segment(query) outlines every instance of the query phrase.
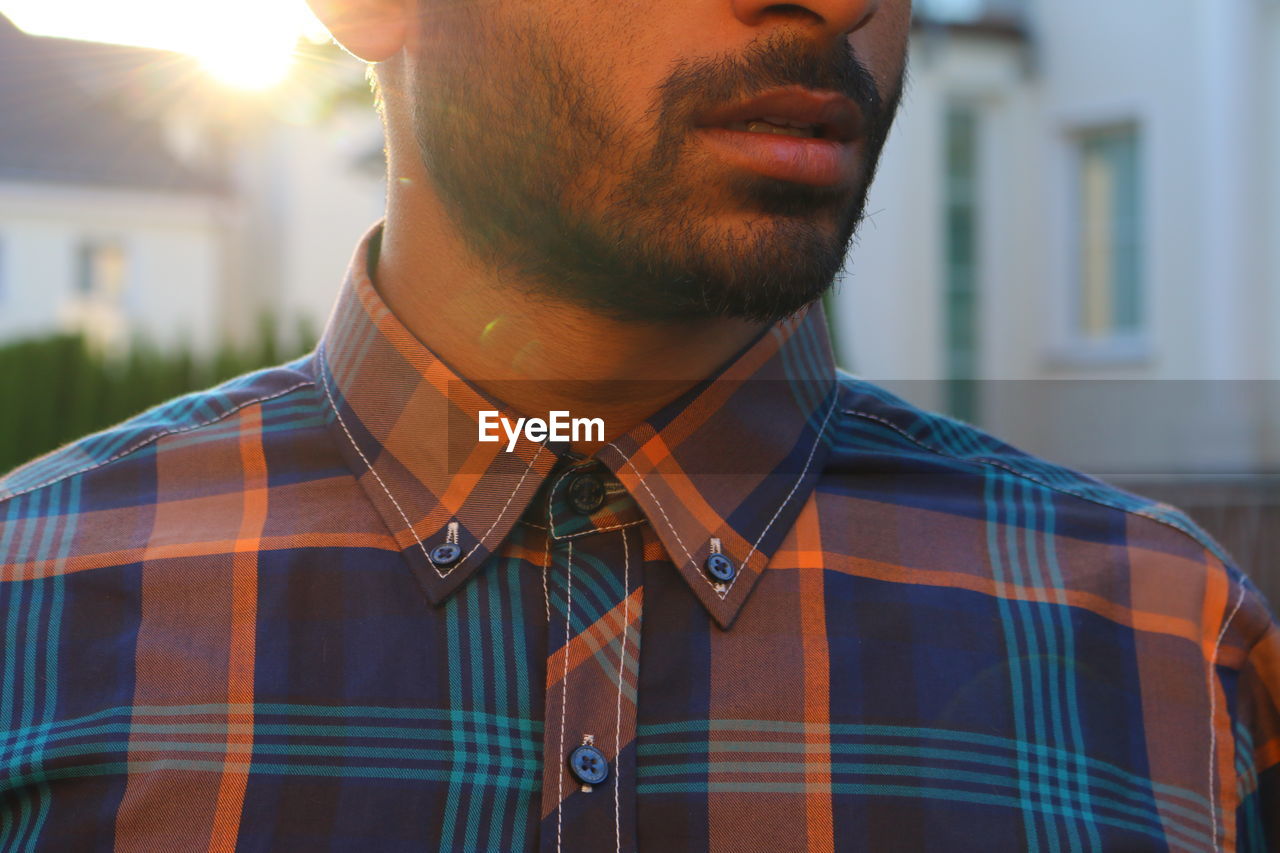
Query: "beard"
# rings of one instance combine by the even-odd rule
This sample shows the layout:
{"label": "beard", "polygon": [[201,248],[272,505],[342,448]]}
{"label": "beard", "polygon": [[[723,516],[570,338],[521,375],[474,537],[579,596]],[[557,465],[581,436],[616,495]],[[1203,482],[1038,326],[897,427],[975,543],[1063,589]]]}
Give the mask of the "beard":
{"label": "beard", "polygon": [[[809,38],[782,34],[755,42],[743,54],[679,62],[669,71],[639,129],[622,125],[623,110],[547,27],[499,28],[476,9],[453,8],[448,26],[434,20],[429,59],[420,60],[409,82],[414,132],[428,176],[472,255],[501,278],[536,298],[565,301],[625,321],[693,320],[717,317],[769,322],[794,314],[823,294],[834,282],[863,214],[867,193],[902,93],[902,76],[885,99],[845,39],[821,53]],[[812,187],[761,176],[737,173],[710,183],[690,145],[699,113],[787,84],[840,92],[860,106],[865,120],[858,180],[852,187]]]}

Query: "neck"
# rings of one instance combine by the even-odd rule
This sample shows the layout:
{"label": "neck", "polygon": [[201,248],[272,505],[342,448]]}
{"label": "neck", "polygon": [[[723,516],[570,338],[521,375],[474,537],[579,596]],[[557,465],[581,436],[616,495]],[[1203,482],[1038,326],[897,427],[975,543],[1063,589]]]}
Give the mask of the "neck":
{"label": "neck", "polygon": [[[386,224],[375,274],[378,291],[401,323],[457,373],[519,415],[544,418],[549,411],[566,410],[574,417],[603,418],[606,442],[620,436],[698,382],[711,375],[764,329],[761,324],[721,318],[654,322],[630,322],[604,316],[574,304],[531,298],[527,283],[504,280],[470,254],[421,172],[407,180],[391,181]],[[574,443],[573,450],[590,455],[600,448],[601,442]]]}

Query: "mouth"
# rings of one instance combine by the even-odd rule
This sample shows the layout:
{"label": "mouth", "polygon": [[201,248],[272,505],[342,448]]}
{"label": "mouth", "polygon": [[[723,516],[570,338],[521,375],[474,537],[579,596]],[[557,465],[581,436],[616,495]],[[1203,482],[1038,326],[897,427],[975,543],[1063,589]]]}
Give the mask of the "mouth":
{"label": "mouth", "polygon": [[740,132],[773,134],[801,138],[822,139],[840,143],[851,143],[863,135],[863,113],[852,100],[833,92],[817,92],[799,87],[787,87],[770,91],[749,100],[713,110],[699,117],[696,123],[699,128],[710,129],[718,128]]}
{"label": "mouth", "polygon": [[765,117],[748,121],[731,122],[723,127],[728,130],[753,133],[767,133],[804,138],[823,138],[828,128],[824,125],[800,122],[794,122],[782,117]]}
{"label": "mouth", "polygon": [[769,91],[752,99],[709,111],[696,119],[695,126],[701,139],[733,168],[750,171],[762,176],[793,183],[827,187],[853,183],[858,168],[857,147],[864,134],[864,114],[852,100],[833,92],[817,92],[799,87],[788,87]]}

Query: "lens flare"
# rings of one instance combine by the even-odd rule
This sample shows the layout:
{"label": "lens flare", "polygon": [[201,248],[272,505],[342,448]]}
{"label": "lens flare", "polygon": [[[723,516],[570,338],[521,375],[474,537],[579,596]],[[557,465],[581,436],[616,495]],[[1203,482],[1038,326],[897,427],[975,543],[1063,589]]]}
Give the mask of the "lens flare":
{"label": "lens flare", "polygon": [[109,42],[181,52],[195,57],[211,78],[226,86],[250,90],[265,90],[282,81],[289,73],[299,38],[323,38],[323,30],[302,0],[228,0],[195,8],[168,0],[119,0],[108,5],[92,0],[0,0],[0,12],[30,34]]}

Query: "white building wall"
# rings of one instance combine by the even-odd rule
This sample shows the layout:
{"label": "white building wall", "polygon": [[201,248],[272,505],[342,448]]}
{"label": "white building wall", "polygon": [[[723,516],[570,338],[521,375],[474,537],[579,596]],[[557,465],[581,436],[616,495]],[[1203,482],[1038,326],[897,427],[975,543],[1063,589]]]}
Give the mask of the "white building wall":
{"label": "white building wall", "polygon": [[961,42],[941,34],[937,41],[927,33],[912,44],[910,83],[867,202],[867,216],[847,260],[833,318],[841,363],[870,380],[937,380],[946,374],[943,292],[945,254],[943,122],[950,101],[973,103],[980,111],[981,161],[978,168],[984,220],[979,230],[984,278],[1009,298],[982,302],[978,322],[983,331],[983,371],[1022,376],[1028,366],[1020,355],[1034,336],[1021,317],[1035,302],[1035,293],[1025,286],[1035,267],[1037,230],[1027,212],[1037,210],[1036,172],[1025,53],[1019,44],[1000,38]]}
{"label": "white building wall", "polygon": [[[1260,468],[1275,453],[1275,395],[1261,383],[1220,382],[1270,377],[1272,341],[1266,330],[1276,286],[1262,249],[1261,230],[1269,203],[1258,179],[1266,161],[1258,122],[1267,109],[1257,81],[1265,79],[1257,40],[1259,0],[1165,0],[1124,4],[1085,0],[1066,5],[1045,0],[1038,4],[1035,22],[1042,68],[1043,146],[1049,158],[1047,281],[1051,307],[1042,377],[1090,381],[1032,389],[1006,388],[1005,412],[991,411],[989,420],[1014,441],[1034,451],[1107,472],[1129,475],[1178,469],[1223,474]],[[1075,176],[1071,135],[1086,126],[1130,120],[1140,126],[1144,192],[1147,345],[1136,352],[1079,345],[1065,333],[1074,275],[1071,238]],[[1174,380],[1105,386],[1105,380]]]}
{"label": "white building wall", "polygon": [[381,124],[371,105],[366,109],[344,108],[323,119],[292,122],[278,118],[263,122],[242,138],[236,154],[234,182],[245,213],[235,234],[233,269],[237,270],[227,304],[228,332],[241,342],[255,337],[260,315],[271,314],[278,322],[283,339],[291,342],[301,320],[318,333],[327,319],[358,240],[369,227],[382,217],[385,204],[385,180],[380,173],[356,166],[361,157],[381,147]]}
{"label": "white building wall", "polygon": [[229,209],[224,202],[203,197],[105,190],[10,182],[0,184],[0,257],[4,286],[0,312],[0,339],[72,329],[79,247],[85,240],[107,240],[120,244],[127,258],[124,285],[118,307],[123,322],[160,345],[187,343],[202,349],[213,345],[215,331],[208,319],[218,316],[218,302],[224,273],[222,246]]}
{"label": "white building wall", "polygon": [[[1019,49],[990,35],[918,32],[912,51],[912,83],[868,201],[870,216],[847,263],[848,277],[833,313],[843,363],[924,406],[941,408],[943,387],[939,381],[946,373],[944,297],[943,122],[948,99],[966,99],[980,108],[979,339],[983,426],[1033,452],[1093,470],[1130,474],[1158,471],[1241,472],[1280,462],[1280,383],[1220,381],[1280,377],[1280,114],[1280,3],[1270,0],[1146,0],[1121,5],[1105,0],[1036,0],[1031,6],[1030,63]],[[1147,334],[1141,347],[1088,346],[1069,333],[1070,305],[1074,297],[1075,135],[1083,128],[1120,121],[1136,121],[1141,132]]]}
{"label": "white building wall", "polygon": [[[1201,248],[1197,236],[1203,165],[1196,136],[1189,132],[1188,113],[1196,71],[1191,47],[1195,42],[1194,5],[1201,0],[1161,0],[1165,5],[1157,11],[1150,2],[1115,4],[1100,0],[1080,0],[1068,8],[1059,3],[1041,2],[1037,8],[1036,31],[1043,34],[1038,44],[1042,74],[1041,145],[1048,155],[1046,211],[1048,223],[1046,281],[1051,299],[1046,339],[1046,375],[1079,378],[1119,378],[1192,377],[1201,361],[1197,299]],[[1072,240],[1077,186],[1073,135],[1092,126],[1132,121],[1139,127],[1144,211],[1146,345],[1136,352],[1086,346],[1072,340],[1067,327],[1076,270]],[[1142,52],[1141,62],[1136,57],[1135,32],[1149,45],[1182,45],[1181,49]],[[1169,80],[1187,79],[1188,85],[1170,86]]]}
{"label": "white building wall", "polygon": [[[1265,82],[1261,93],[1260,107],[1267,111],[1263,126],[1263,159],[1259,185],[1265,194],[1263,239],[1264,251],[1269,253],[1265,262],[1267,268],[1265,288],[1271,297],[1267,310],[1261,312],[1267,324],[1266,338],[1271,342],[1269,376],[1280,377],[1280,2],[1272,0],[1267,4],[1261,29],[1265,39],[1262,52],[1262,77]],[[1280,466],[1280,455],[1275,462]]]}
{"label": "white building wall", "polygon": [[288,127],[273,142],[278,153],[290,163],[289,214],[283,219],[283,288],[279,295],[282,317],[305,317],[318,331],[327,320],[357,243],[369,227],[383,217],[385,208],[385,175],[355,166],[361,158],[382,147],[382,128],[371,107],[343,111],[332,117],[322,137],[312,128]]}

